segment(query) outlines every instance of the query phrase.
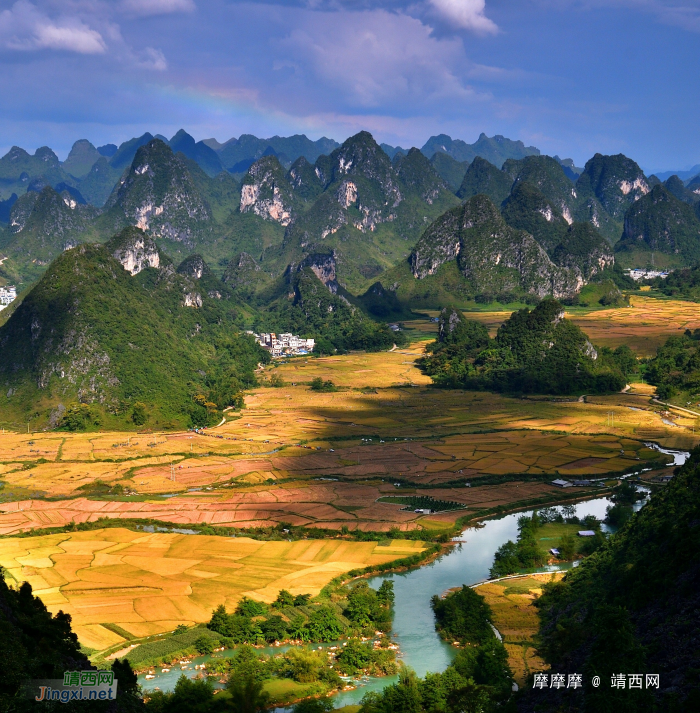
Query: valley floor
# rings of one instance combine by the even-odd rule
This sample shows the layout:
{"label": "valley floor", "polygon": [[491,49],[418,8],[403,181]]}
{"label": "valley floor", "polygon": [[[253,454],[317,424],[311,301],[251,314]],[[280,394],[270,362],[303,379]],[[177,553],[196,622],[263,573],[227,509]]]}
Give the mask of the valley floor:
{"label": "valley floor", "polygon": [[[523,507],[545,505],[601,493],[601,487],[559,489],[551,480],[600,478],[612,484],[620,474],[662,464],[664,457],[645,443],[652,441],[669,448],[689,449],[699,442],[692,413],[668,413],[651,400],[653,388],[635,383],[626,393],[581,399],[515,398],[496,394],[435,389],[416,366],[426,341],[414,341],[411,347],[390,352],[289,360],[269,367],[263,381],[274,371],[283,385],[258,387],[247,395],[245,410],[227,413],[221,426],[196,433],[2,433],[0,439],[0,561],[17,582],[27,578],[50,607],[72,611],[81,640],[96,648],[174,628],[177,623],[203,622],[221,598],[219,566],[238,582],[226,602],[231,607],[244,592],[260,598],[300,577],[308,579],[305,591],[317,591],[330,579],[357,566],[390,561],[402,554],[385,549],[390,545],[337,539],[320,540],[318,552],[291,556],[283,549],[292,543],[263,543],[250,539],[166,533],[148,534],[118,527],[70,534],[72,524],[112,519],[132,528],[140,521],[233,527],[241,530],[291,524],[334,533],[358,531],[397,533],[425,529],[434,534],[452,529],[456,523]],[[600,342],[609,343],[648,327],[647,340],[660,340],[680,326],[695,326],[693,311],[675,312],[677,303],[633,298],[631,309],[603,310],[573,317],[600,325]],[[536,666],[529,643],[513,640],[522,673]],[[334,383],[335,391],[313,392],[309,383],[317,377]],[[20,538],[16,535],[43,528],[67,528],[62,533]],[[471,313],[492,326],[506,318],[506,313]],[[422,319],[408,325],[427,338],[435,323]],[[218,550],[228,546],[261,548],[256,556]],[[122,580],[127,569],[132,583],[141,578],[136,594]],[[512,598],[510,590],[493,596]],[[262,553],[269,545],[275,556]]]}

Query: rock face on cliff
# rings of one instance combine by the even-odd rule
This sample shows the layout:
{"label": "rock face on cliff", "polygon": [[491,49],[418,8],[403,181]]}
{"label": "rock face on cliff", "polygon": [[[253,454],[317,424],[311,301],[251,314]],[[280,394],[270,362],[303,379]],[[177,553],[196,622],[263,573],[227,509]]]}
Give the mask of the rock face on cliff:
{"label": "rock face on cliff", "polygon": [[114,258],[120,262],[123,268],[133,276],[147,268],[159,268],[161,264],[161,256],[154,239],[140,228],[127,228],[109,242],[107,246]]}
{"label": "rock face on cliff", "polygon": [[520,290],[543,297],[547,295],[562,297],[574,295],[584,282],[577,271],[555,265],[541,246],[528,233],[514,229],[506,224],[495,205],[485,195],[477,195],[458,208],[451,210],[430,226],[416,246],[410,258],[413,276],[420,279],[435,273],[443,263],[456,259],[461,272],[474,286],[476,292],[498,292],[510,290]]}
{"label": "rock face on cliff", "polygon": [[285,175],[284,170],[276,156],[265,156],[254,163],[242,181],[241,192],[241,197],[239,209],[241,213],[251,212],[267,220],[274,221],[285,227],[291,223],[294,217],[294,198],[292,186]]}
{"label": "rock face on cliff", "polygon": [[333,252],[325,254],[312,254],[305,257],[298,266],[296,270],[301,271],[308,267],[322,283],[334,294],[338,291],[339,286],[336,277],[336,258]]}
{"label": "rock face on cliff", "polygon": [[130,168],[113,192],[106,204],[107,213],[103,217],[102,221],[106,228],[113,230],[126,225],[132,225],[150,233],[155,237],[185,244],[189,249],[211,232],[212,211],[195,184],[184,158],[174,154],[166,144],[156,138],[138,149]]}
{"label": "rock face on cliff", "polygon": [[609,156],[597,154],[586,163],[583,172],[577,181],[577,188],[581,198],[595,198],[603,209],[616,222],[621,222],[627,209],[635,202],[648,193],[650,189],[648,182],[641,169],[634,161],[621,154]]}
{"label": "rock face on cliff", "polygon": [[680,255],[691,263],[700,260],[700,220],[690,205],[678,199],[662,185],[656,185],[652,190],[632,206],[625,215],[624,234],[617,249],[621,251],[641,248],[661,252]]}

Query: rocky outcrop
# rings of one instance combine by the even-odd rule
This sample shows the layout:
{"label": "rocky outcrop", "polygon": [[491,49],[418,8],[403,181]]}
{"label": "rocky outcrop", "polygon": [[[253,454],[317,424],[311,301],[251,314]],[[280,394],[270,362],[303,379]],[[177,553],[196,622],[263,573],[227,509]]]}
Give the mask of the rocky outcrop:
{"label": "rocky outcrop", "polygon": [[201,255],[197,254],[189,255],[178,267],[176,271],[180,274],[198,280],[205,276],[210,274],[211,271]]}
{"label": "rocky outcrop", "polygon": [[298,266],[297,270],[301,271],[309,267],[319,280],[334,294],[337,292],[339,286],[336,277],[336,254],[334,252],[326,254],[312,254],[305,257]]}
{"label": "rocky outcrop", "polygon": [[257,161],[251,166],[243,180],[241,190],[240,213],[246,213],[251,212],[267,220],[277,222],[286,227],[292,222],[294,214],[292,189],[284,174],[284,171],[276,156],[265,156]]}
{"label": "rocky outcrop", "polygon": [[115,189],[107,202],[108,214],[113,220],[123,216],[127,222],[157,237],[183,243],[190,248],[211,230],[212,213],[209,206],[197,188],[182,156],[174,154],[168,145],[158,139],[154,139],[138,149],[128,172]]}
{"label": "rocky outcrop", "polygon": [[203,304],[202,298],[200,294],[195,292],[188,292],[184,294],[183,305],[187,307],[201,308]]}
{"label": "rocky outcrop", "polygon": [[578,193],[582,196],[595,196],[605,210],[615,221],[621,221],[629,206],[648,193],[650,189],[648,182],[641,169],[634,161],[621,154],[608,156],[596,154],[586,164],[583,172],[577,181],[576,186]]}
{"label": "rocky outcrop", "polygon": [[125,270],[133,276],[147,268],[159,268],[161,264],[161,256],[154,239],[139,228],[127,228],[109,242],[107,246],[114,258],[120,262]]}

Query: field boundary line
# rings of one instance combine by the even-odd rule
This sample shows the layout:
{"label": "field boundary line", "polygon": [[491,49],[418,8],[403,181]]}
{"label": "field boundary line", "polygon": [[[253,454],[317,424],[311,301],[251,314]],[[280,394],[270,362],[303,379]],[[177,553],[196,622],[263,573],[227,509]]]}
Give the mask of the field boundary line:
{"label": "field boundary line", "polygon": [[663,402],[655,398],[652,398],[652,402],[665,406],[670,409],[678,410],[683,412],[691,414],[697,417],[700,417],[700,413],[691,410],[683,407],[678,406],[665,402]]}

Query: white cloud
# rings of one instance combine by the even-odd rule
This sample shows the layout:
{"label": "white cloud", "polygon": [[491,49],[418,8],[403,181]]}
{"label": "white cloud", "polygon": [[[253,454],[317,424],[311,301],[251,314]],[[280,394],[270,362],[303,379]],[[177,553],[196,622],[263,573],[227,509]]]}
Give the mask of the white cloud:
{"label": "white cloud", "polygon": [[106,45],[100,33],[80,23],[76,26],[59,26],[51,24],[40,25],[35,29],[36,47],[43,48],[72,51],[84,54],[97,54],[106,52]]}
{"label": "white cloud", "polygon": [[122,0],[122,8],[131,14],[145,16],[167,14],[181,12],[191,12],[195,10],[196,6],[193,0]]}
{"label": "white cloud", "polygon": [[433,36],[431,28],[412,17],[379,10],[368,12],[313,13],[306,16],[281,44],[284,51],[285,66],[296,67],[301,75],[310,73],[326,84],[336,102],[358,104],[365,107],[379,107],[391,103],[415,106],[430,99],[447,98],[471,101],[482,97],[463,81],[464,70],[471,64],[465,55],[462,41],[457,38],[440,39]]}
{"label": "white cloud", "polygon": [[484,14],[485,8],[485,0],[429,0],[439,15],[451,24],[454,28],[468,30],[484,34],[494,34],[498,32],[498,26]]}
{"label": "white cloud", "polygon": [[11,8],[0,13],[0,45],[10,49],[27,51],[31,50],[50,49],[68,51],[84,54],[103,54],[107,47],[102,35],[77,18],[61,18],[53,20],[31,3],[25,0],[19,0]]}
{"label": "white cloud", "polygon": [[135,62],[139,67],[159,71],[165,71],[168,67],[167,61],[162,51],[151,47],[146,47],[136,58]]}

